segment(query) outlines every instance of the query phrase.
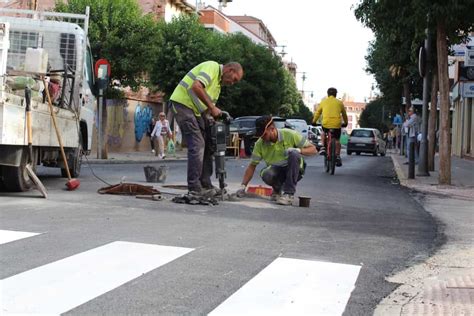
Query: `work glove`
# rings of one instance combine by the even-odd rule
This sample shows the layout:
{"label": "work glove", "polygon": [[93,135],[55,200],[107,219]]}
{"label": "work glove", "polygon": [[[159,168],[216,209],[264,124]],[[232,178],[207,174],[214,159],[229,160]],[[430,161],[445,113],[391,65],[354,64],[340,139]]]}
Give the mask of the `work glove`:
{"label": "work glove", "polygon": [[239,188],[236,192],[236,196],[240,198],[245,196],[246,194],[246,188],[247,186],[243,184],[241,184],[240,190]]}
{"label": "work glove", "polygon": [[285,150],[285,155],[288,156],[289,156],[290,153],[296,151],[301,154],[301,149],[299,148],[289,148]]}

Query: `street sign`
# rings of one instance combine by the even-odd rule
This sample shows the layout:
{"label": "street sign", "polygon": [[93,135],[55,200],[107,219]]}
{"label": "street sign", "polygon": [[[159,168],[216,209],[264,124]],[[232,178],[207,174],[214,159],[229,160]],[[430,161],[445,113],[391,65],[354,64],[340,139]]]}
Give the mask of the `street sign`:
{"label": "street sign", "polygon": [[105,79],[109,77],[110,77],[111,71],[111,67],[109,62],[105,59],[100,59],[95,63],[95,67],[94,70],[96,78],[101,79]]}
{"label": "street sign", "polygon": [[466,46],[464,64],[466,66],[474,66],[474,46]]}
{"label": "street sign", "polygon": [[462,92],[462,96],[465,98],[474,98],[474,82],[464,82]]}
{"label": "street sign", "polygon": [[402,123],[402,119],[400,115],[401,114],[396,114],[393,120],[393,124],[396,125],[401,125]]}

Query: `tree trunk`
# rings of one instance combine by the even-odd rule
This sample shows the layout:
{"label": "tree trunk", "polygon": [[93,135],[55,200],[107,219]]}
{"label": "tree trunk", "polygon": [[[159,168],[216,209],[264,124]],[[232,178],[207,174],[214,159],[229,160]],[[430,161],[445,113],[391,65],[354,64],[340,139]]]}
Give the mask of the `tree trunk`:
{"label": "tree trunk", "polygon": [[451,129],[450,118],[449,85],[448,62],[447,38],[445,21],[438,21],[437,26],[437,53],[438,73],[440,97],[440,139],[439,158],[440,162],[439,173],[439,184],[447,185],[451,185],[451,142],[450,135]]}
{"label": "tree trunk", "polygon": [[434,72],[432,79],[431,104],[431,109],[429,114],[428,129],[428,171],[435,171],[435,163],[434,159],[436,146],[436,133],[437,111],[438,85],[438,77],[436,72]]}

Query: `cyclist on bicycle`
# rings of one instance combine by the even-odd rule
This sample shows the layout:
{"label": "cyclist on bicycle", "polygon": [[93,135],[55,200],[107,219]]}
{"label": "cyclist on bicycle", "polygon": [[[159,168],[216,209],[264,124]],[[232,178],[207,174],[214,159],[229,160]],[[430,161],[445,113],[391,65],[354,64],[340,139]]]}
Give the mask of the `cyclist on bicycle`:
{"label": "cyclist on bicycle", "polygon": [[[322,125],[323,131],[322,136],[322,140],[323,146],[320,151],[321,156],[322,155],[326,154],[325,150],[326,146],[326,140],[325,133],[328,133],[330,129],[334,129],[335,131],[333,135],[336,139],[336,166],[342,166],[340,154],[341,145],[339,140],[341,136],[341,127],[346,127],[348,123],[348,119],[346,111],[343,104],[340,100],[336,99],[337,92],[337,88],[329,88],[327,91],[328,97],[321,102],[314,116],[313,121],[315,125],[322,113],[323,118]],[[341,125],[341,114],[344,121],[344,124]]]}

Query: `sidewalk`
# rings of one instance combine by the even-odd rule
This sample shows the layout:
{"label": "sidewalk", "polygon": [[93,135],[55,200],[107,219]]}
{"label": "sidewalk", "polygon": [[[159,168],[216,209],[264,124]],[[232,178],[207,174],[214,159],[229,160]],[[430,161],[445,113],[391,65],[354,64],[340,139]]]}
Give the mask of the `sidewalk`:
{"label": "sidewalk", "polygon": [[415,166],[415,179],[408,179],[408,165],[402,164],[407,161],[405,157],[393,153],[391,156],[394,166],[396,172],[401,185],[420,192],[426,193],[446,195],[452,197],[474,201],[474,161],[467,160],[451,156],[452,182],[452,186],[438,185],[439,156],[435,156],[435,171],[429,172],[431,176],[425,177],[417,176],[418,165]]}
{"label": "sidewalk", "polygon": [[[165,159],[159,159],[154,153],[150,152],[130,152],[120,153],[108,152],[108,159],[97,159],[97,152],[92,152],[88,157],[87,155],[87,160],[92,164],[118,164],[141,163],[154,163],[162,161],[187,161],[187,149],[182,149],[176,151],[175,155],[167,155]],[[85,162],[86,158],[83,158],[83,162]]]}
{"label": "sidewalk", "polygon": [[424,194],[415,196],[424,208],[428,212],[440,222],[440,240],[446,242],[423,262],[388,277],[387,281],[401,285],[380,303],[375,310],[374,315],[474,315],[474,232],[473,228],[474,222],[474,162],[452,157],[452,186],[438,186],[438,172],[430,172],[431,177],[417,177],[415,171],[415,179],[407,179],[408,171],[408,166],[402,163],[407,159],[397,154],[391,155],[401,185]]}

